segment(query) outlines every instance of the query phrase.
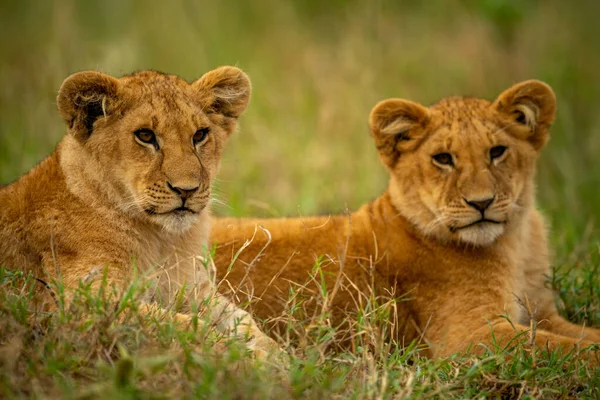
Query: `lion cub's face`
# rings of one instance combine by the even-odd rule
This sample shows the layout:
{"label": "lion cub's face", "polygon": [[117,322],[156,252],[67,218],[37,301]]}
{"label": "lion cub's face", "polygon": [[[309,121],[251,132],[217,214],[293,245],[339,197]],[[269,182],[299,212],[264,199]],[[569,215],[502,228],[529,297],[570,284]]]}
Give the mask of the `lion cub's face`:
{"label": "lion cub's face", "polygon": [[534,168],[538,153],[548,139],[548,130],[555,114],[555,97],[550,87],[538,81],[528,81],[514,86],[503,93],[493,102],[470,98],[447,98],[428,108],[406,100],[390,99],[377,104],[371,113],[370,124],[382,160],[391,172],[390,191],[393,201],[401,213],[423,233],[447,241],[457,241],[479,246],[491,245],[510,226],[518,223],[523,213],[532,200]]}
{"label": "lion cub's face", "polygon": [[122,211],[157,224],[170,231],[182,232],[190,228],[210,201],[210,187],[217,171],[224,143],[235,127],[236,121],[247,105],[250,94],[250,82],[241,70],[231,67],[222,67],[208,73],[190,85],[176,76],[149,71],[140,72],[118,79],[96,72],[83,72],[70,76],[62,85],[58,99],[59,109],[67,123],[77,150],[77,157],[86,159],[81,178],[90,180],[102,195]]}

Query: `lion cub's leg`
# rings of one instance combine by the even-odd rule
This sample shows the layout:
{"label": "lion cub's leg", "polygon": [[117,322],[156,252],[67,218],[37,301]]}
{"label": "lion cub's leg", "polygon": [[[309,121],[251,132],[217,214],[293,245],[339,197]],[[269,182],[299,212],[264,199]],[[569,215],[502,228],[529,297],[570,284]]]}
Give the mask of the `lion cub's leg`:
{"label": "lion cub's leg", "polygon": [[267,359],[271,356],[275,356],[280,362],[285,364],[284,352],[276,342],[260,330],[253,318],[249,313],[239,308],[223,295],[215,294],[209,307],[211,312],[210,320],[216,322],[219,331],[227,335],[232,335],[245,341],[248,346],[259,359]]}
{"label": "lion cub's leg", "polygon": [[171,298],[177,297],[176,293],[183,289],[186,293],[186,304],[188,309],[192,301],[205,307],[209,314],[208,320],[216,327],[217,331],[228,337],[234,337],[244,342],[257,358],[266,359],[273,355],[279,358],[279,362],[284,362],[283,351],[275,341],[262,332],[250,314],[234,305],[229,299],[217,293],[215,281],[216,269],[214,263],[210,257],[195,256],[191,258],[181,258],[164,271],[158,278],[159,283],[165,293]]}
{"label": "lion cub's leg", "polygon": [[[527,287],[525,291],[526,299],[531,306],[533,317],[537,322],[540,329],[560,335],[570,337],[576,339],[582,339],[600,344],[600,330],[592,327],[587,327],[570,322],[561,316],[558,311],[554,299],[554,294],[551,288],[547,287],[547,280],[545,270],[549,270],[549,267],[537,270],[531,269],[526,271],[525,280]],[[526,320],[520,321],[529,324],[528,316]]]}
{"label": "lion cub's leg", "polygon": [[[190,312],[190,297],[200,304],[207,299],[211,300],[207,306],[210,311],[210,325],[214,324],[219,332],[242,340],[258,359],[267,359],[274,354],[283,362],[282,350],[274,341],[261,331],[249,314],[233,305],[229,300],[222,296],[216,294],[213,275],[200,272],[192,277],[187,276],[180,271],[188,271],[193,267],[188,264],[182,264],[183,269],[179,271],[175,268],[171,272],[171,278],[168,285],[164,284],[164,279],[151,273],[141,278],[143,280],[157,280],[162,287],[162,295],[166,295],[165,302],[170,303],[183,290],[184,307],[187,313],[173,312],[161,306],[162,302],[158,303],[147,292],[138,306],[139,312],[145,315],[150,315],[163,319],[171,320],[183,329],[187,329],[192,324],[192,316]],[[132,281],[131,274],[121,267],[114,265],[107,265],[103,267],[82,267],[86,263],[61,265],[61,270],[66,272],[59,278],[62,288],[62,297],[65,310],[69,310],[73,303],[77,289],[81,284],[89,286],[91,293],[96,294],[103,290],[107,301],[120,301],[128,284]],[[59,305],[55,294],[52,300],[48,300],[46,310],[51,311],[57,310]],[[197,322],[208,329],[207,322],[199,318]],[[190,287],[186,287],[185,281],[197,282]]]}
{"label": "lion cub's leg", "polygon": [[593,348],[593,341],[577,339],[570,337],[560,335],[539,329],[535,331],[535,336],[532,343],[529,327],[519,324],[514,324],[504,319],[498,319],[487,324],[473,331],[458,329],[452,332],[439,355],[449,355],[456,352],[466,351],[470,348],[472,352],[479,353],[483,353],[483,348],[475,345],[480,344],[484,344],[490,346],[495,344],[502,347],[508,346],[512,343],[516,343],[516,335],[522,334],[529,344],[552,350],[558,350],[565,354],[574,350],[578,352],[577,356],[588,361],[594,365],[600,365],[600,350]]}
{"label": "lion cub's leg", "polygon": [[537,320],[539,328],[556,334],[566,336],[577,339],[582,339],[600,344],[600,330],[592,327],[587,327],[570,322],[561,316],[558,311],[554,301],[553,291],[546,285],[546,275],[539,271],[534,275],[531,270],[529,276],[525,276],[528,284],[526,294],[533,308],[533,317]]}
{"label": "lion cub's leg", "polygon": [[[142,302],[138,308],[139,312],[145,315],[152,315],[162,319],[172,320],[177,326],[183,329],[187,329],[192,323],[192,316],[188,314],[180,313],[179,312],[171,313],[166,310],[155,303],[148,303]],[[206,326],[202,320],[198,318],[198,324],[202,326],[202,327]]]}
{"label": "lion cub's leg", "polygon": [[[554,294],[549,285],[548,279],[551,275],[549,247],[547,241],[547,232],[542,215],[535,209],[530,213],[527,238],[527,245],[524,249],[524,256],[520,266],[523,273],[525,286],[524,291],[527,302],[531,305],[533,316],[537,321],[540,329],[560,335],[600,343],[600,330],[572,323],[560,316],[554,301]],[[520,321],[526,323],[530,321]]]}
{"label": "lion cub's leg", "polygon": [[[563,318],[557,313],[548,317],[539,324],[545,329],[558,334],[576,338],[582,338],[588,341],[591,341],[595,343],[600,343],[600,330],[595,328],[587,327],[571,323]],[[547,321],[547,323],[543,322]]]}
{"label": "lion cub's leg", "polygon": [[64,261],[55,266],[51,255],[44,255],[43,262],[46,281],[43,281],[46,286],[43,297],[45,311],[52,312],[57,311],[61,302],[64,309],[68,311],[73,304],[73,300],[77,297],[77,291],[88,285],[91,293],[95,295],[102,291],[105,300],[118,301],[123,291],[126,274],[123,268],[109,264],[102,266],[100,264],[90,267],[90,263],[84,261],[74,260],[68,262]]}
{"label": "lion cub's leg", "polygon": [[[91,268],[85,267],[86,263],[63,264],[56,273],[59,277],[52,285],[48,285],[44,293],[44,310],[52,312],[59,308],[59,301],[63,301],[64,310],[70,310],[77,295],[76,293],[79,287],[89,285],[89,289],[92,295],[98,295],[103,292],[104,300],[112,302],[120,302],[126,288],[126,283],[132,279],[126,279],[127,274],[122,267],[108,264],[104,266],[99,265]],[[179,313],[170,313],[165,309],[161,308],[157,303],[142,301],[137,310],[142,314],[150,314],[160,318],[171,319],[180,326],[187,328],[192,320],[190,315]],[[60,300],[58,293],[63,293]]]}
{"label": "lion cub's leg", "polygon": [[[546,280],[545,275],[540,272],[533,277],[526,277],[528,284],[526,294],[532,308],[533,317],[537,322],[539,328],[545,331],[551,332],[558,335],[565,336],[576,339],[581,339],[596,343],[600,343],[600,330],[592,327],[587,327],[573,323],[560,316],[554,301],[554,295],[552,290],[546,286]],[[529,321],[522,321],[528,324]]]}
{"label": "lion cub's leg", "polygon": [[538,327],[546,331],[554,333],[558,335],[567,336],[576,339],[581,339],[596,343],[600,343],[600,330],[595,328],[578,325],[567,320],[560,315],[553,300],[553,292],[548,288],[544,288],[536,292],[537,298],[537,311],[534,317],[538,322]]}

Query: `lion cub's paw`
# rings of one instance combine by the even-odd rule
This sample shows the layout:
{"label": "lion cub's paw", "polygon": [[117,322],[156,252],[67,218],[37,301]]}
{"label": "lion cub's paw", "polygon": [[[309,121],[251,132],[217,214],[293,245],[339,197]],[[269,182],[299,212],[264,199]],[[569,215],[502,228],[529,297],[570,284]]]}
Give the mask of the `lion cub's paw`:
{"label": "lion cub's paw", "polygon": [[255,358],[266,363],[277,367],[281,369],[288,370],[290,365],[289,360],[289,356],[281,346],[274,340],[261,332],[251,337],[246,343],[246,345],[252,352]]}

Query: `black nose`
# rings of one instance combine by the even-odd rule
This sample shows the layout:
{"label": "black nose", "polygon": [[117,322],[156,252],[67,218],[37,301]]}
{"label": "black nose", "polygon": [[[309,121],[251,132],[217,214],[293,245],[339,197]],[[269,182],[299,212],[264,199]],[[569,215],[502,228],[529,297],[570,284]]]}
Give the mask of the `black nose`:
{"label": "black nose", "polygon": [[466,199],[463,200],[470,206],[481,212],[483,212],[492,204],[496,197],[492,197],[487,199],[474,201],[470,201]]}
{"label": "black nose", "polygon": [[179,195],[184,201],[193,195],[199,188],[199,186],[193,187],[194,188],[186,187],[188,188],[178,187],[174,186],[167,182],[168,186],[171,190]]}

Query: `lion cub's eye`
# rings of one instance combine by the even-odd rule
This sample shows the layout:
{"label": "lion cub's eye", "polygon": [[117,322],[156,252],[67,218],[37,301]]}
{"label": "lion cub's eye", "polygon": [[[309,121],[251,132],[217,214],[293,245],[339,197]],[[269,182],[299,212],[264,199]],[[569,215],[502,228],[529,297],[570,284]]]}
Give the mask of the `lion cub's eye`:
{"label": "lion cub's eye", "polygon": [[196,145],[204,141],[208,135],[210,129],[206,127],[207,128],[202,128],[197,130],[194,135],[193,137],[193,141],[194,145]]}
{"label": "lion cub's eye", "polygon": [[143,143],[149,144],[153,145],[157,150],[158,148],[158,144],[154,132],[149,129],[144,128],[136,131],[134,133],[137,139]]}
{"label": "lion cub's eye", "polygon": [[438,164],[448,166],[452,166],[454,165],[452,155],[448,153],[441,153],[437,154],[432,157],[434,161]]}
{"label": "lion cub's eye", "polygon": [[505,152],[507,148],[508,147],[502,146],[496,146],[490,149],[490,159],[493,160],[500,158]]}

